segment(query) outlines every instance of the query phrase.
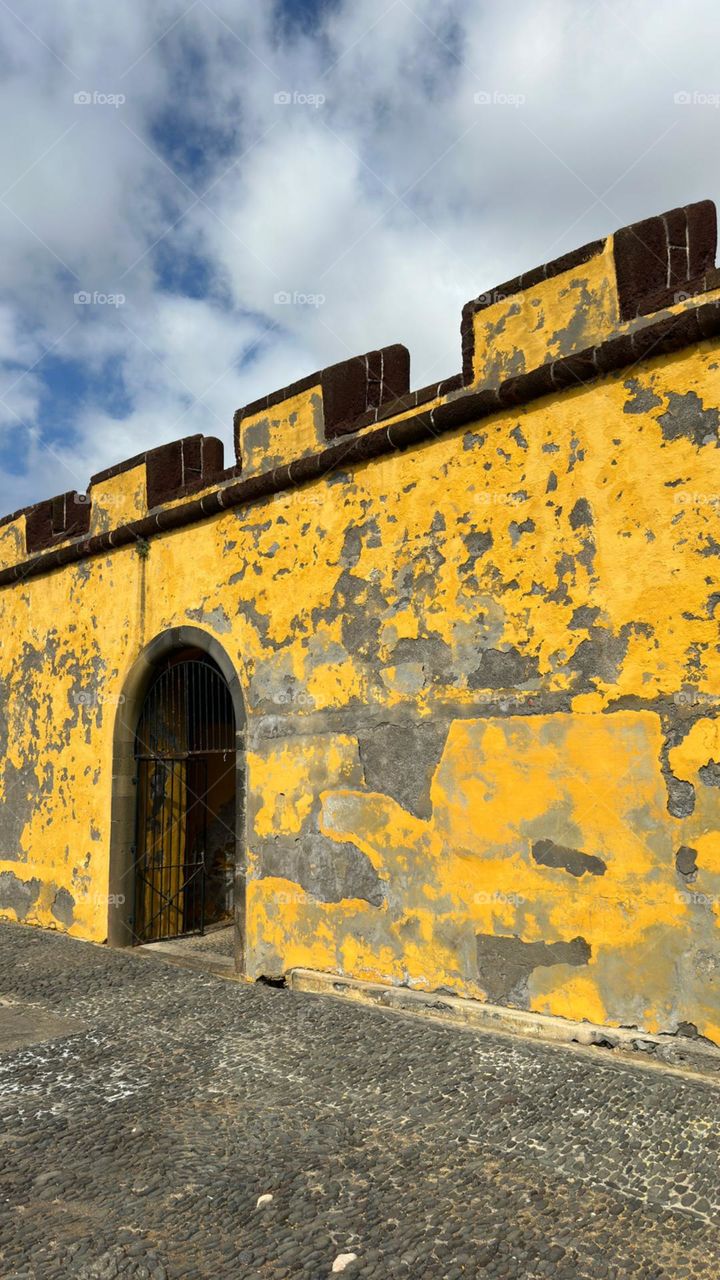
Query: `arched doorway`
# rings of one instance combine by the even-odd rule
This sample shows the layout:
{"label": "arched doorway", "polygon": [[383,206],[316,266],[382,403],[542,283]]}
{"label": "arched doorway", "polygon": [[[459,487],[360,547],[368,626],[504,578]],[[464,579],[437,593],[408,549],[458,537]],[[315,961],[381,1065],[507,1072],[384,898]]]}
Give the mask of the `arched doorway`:
{"label": "arched doorway", "polygon": [[136,729],[134,750],[137,770],[137,819],[134,932],[139,942],[154,942],[203,932],[209,926],[233,921],[235,850],[235,719],[230,691],[215,661],[201,650],[190,648],[173,652],[159,665],[147,690]]}
{"label": "arched doorway", "polygon": [[[108,943],[114,946],[130,946],[168,936],[177,936],[225,919],[230,906],[235,924],[235,969],[244,973],[245,915],[245,707],[237,673],[228,654],[217,640],[199,627],[181,626],[158,634],[137,657],[125,680],[115,719],[114,734],[109,882]],[[175,812],[168,824],[169,809]]]}

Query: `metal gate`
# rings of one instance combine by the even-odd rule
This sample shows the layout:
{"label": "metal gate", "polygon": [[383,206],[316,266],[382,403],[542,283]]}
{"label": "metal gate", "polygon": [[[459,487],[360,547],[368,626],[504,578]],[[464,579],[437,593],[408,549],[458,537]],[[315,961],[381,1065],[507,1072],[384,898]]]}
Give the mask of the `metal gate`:
{"label": "metal gate", "polygon": [[204,931],[207,881],[206,842],[208,827],[208,771],[215,757],[223,757],[235,775],[235,723],[231,696],[223,676],[209,659],[188,658],[169,662],[154,678],[146,695],[135,736],[135,754],[137,770],[137,815],[135,921],[134,931],[138,942],[158,941]]}

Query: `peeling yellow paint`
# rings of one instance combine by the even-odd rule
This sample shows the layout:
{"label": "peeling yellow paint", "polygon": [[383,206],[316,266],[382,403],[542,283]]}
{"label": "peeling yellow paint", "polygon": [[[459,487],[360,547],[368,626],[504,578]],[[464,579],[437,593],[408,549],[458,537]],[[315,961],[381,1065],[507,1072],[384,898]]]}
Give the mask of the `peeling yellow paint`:
{"label": "peeling yellow paint", "polygon": [[474,315],[476,359],[474,373],[476,382],[494,382],[531,369],[546,361],[570,354],[600,342],[618,329],[619,321],[611,236],[602,251],[583,264],[521,292],[505,297],[498,291],[499,297]]}
{"label": "peeling yellow paint", "polygon": [[677,777],[694,783],[698,770],[712,760],[720,765],[720,721],[706,718],[696,721],[680,744],[669,751],[669,760],[672,771]]}
{"label": "peeling yellow paint", "polygon": [[[246,962],[249,977],[301,966],[427,989],[443,988],[570,1018],[672,1031],[683,1021],[717,1041],[719,1033],[720,793],[711,765],[720,763],[720,665],[718,661],[720,451],[717,446],[719,343],[707,343],[473,424],[408,450],[152,538],[146,559],[128,546],[2,590],[0,676],[3,685],[0,854],[1,913],[99,941],[107,936],[113,730],[130,674],[150,639],[190,621],[221,644],[238,675],[248,713]],[[477,380],[495,379],[595,341],[620,328],[609,247],[587,264],[476,314]],[[318,387],[240,423],[250,473],[322,447]],[[93,487],[93,532],[145,515],[144,468],[134,467]],[[22,520],[0,529],[0,563],[21,560]],[[683,876],[675,860],[682,846],[695,851],[697,872]]]}

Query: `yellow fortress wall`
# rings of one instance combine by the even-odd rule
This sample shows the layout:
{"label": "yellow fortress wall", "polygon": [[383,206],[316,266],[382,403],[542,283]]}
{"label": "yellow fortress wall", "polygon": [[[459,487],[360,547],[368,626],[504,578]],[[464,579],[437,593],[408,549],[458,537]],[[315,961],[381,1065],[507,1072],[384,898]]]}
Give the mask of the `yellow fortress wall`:
{"label": "yellow fortress wall", "polygon": [[469,304],[463,316],[463,374],[439,386],[410,392],[405,348],[388,348],[321,372],[236,414],[237,460],[224,471],[218,442],[197,437],[142,455],[93,479],[88,496],[71,494],[9,517],[0,528],[0,783],[0,911],[6,916],[104,942],[114,909],[111,827],[119,720],[133,720],[132,677],[152,640],[177,627],[213,638],[237,674],[245,708],[246,846],[237,851],[245,892],[238,900],[244,974],[278,976],[298,966],[430,990],[438,988],[569,1018],[720,1039],[720,680],[718,625],[720,598],[720,294],[714,269],[715,209],[705,202],[630,227]]}

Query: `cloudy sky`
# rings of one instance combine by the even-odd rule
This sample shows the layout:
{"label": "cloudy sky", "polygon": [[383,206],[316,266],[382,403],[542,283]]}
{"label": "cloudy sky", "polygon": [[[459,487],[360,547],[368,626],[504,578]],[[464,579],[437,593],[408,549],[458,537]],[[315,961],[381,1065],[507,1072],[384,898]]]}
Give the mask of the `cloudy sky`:
{"label": "cloudy sky", "polygon": [[92,472],[150,446],[199,431],[230,441],[234,408],[328,363],[397,340],[410,347],[414,387],[460,369],[459,314],[463,302],[506,278],[640,217],[717,193],[715,161],[720,130],[719,9],[714,0],[407,0],[128,0],[121,4],[0,0],[0,108],[5,126],[0,135],[0,512],[73,487],[83,491]]}

